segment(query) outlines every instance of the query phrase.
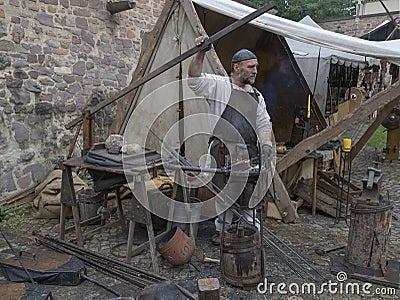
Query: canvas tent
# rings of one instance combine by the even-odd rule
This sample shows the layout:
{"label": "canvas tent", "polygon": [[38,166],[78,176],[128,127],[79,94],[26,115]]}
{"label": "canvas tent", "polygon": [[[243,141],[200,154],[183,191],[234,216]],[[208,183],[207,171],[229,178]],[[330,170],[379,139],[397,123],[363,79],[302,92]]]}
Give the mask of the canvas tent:
{"label": "canvas tent", "polygon": [[[286,42],[284,37],[345,52],[400,61],[400,48],[397,41],[373,42],[350,37],[277,17],[270,14],[265,14],[214,44],[215,50],[207,54],[204,70],[211,73],[226,74],[230,67],[230,58],[236,50],[245,47],[255,51],[261,62],[256,87],[263,93],[267,103],[267,107],[273,121],[276,140],[281,143],[290,140],[293,127],[293,114],[296,109],[307,105],[307,97],[311,92]],[[143,51],[133,77],[133,82],[192,47],[194,38],[205,32],[210,35],[255,10],[233,1],[211,0],[176,1],[168,0],[165,5],[164,11],[154,30],[144,37],[142,47]],[[113,125],[114,131],[124,132],[134,111],[140,102],[153,103],[151,107],[132,122],[133,129],[141,128],[141,119],[148,119],[157,115],[156,107],[167,104],[167,94],[170,99],[194,99],[194,96],[185,84],[174,86],[165,93],[157,89],[180,78],[186,78],[189,59],[172,68],[124,96],[124,100],[119,103],[118,115]],[[176,113],[182,109],[167,106],[171,108],[154,122],[161,137],[181,116]],[[206,146],[206,137],[194,137],[188,145],[187,153],[195,157],[193,163],[197,165],[196,159]],[[184,116],[207,111],[205,101],[185,101]],[[190,132],[189,126],[207,126],[207,122],[198,120],[194,123],[184,122],[185,131]],[[314,123],[323,124],[319,110],[314,107]],[[148,144],[152,149],[160,145],[156,138],[148,136]]]}
{"label": "canvas tent", "polygon": [[[357,71],[373,65],[379,66],[380,64],[379,60],[332,49],[302,42],[287,38],[286,40],[314,96],[314,98],[322,112],[326,112],[326,107],[327,97],[332,97],[332,91],[329,82],[330,79],[331,65],[343,65],[346,67],[350,67]],[[322,29],[319,25],[313,21],[311,17],[307,16],[298,22],[312,27]]]}
{"label": "canvas tent", "polygon": [[383,22],[375,28],[370,31],[362,36],[360,38],[372,41],[378,41],[393,40],[400,39],[400,29],[399,24],[394,24],[394,22],[390,20],[386,20]]}
{"label": "canvas tent", "polygon": [[[116,120],[113,125],[113,132],[127,133],[145,138],[147,147],[158,150],[161,142],[151,133],[147,135],[149,124],[158,137],[171,136],[170,144],[174,147],[179,147],[178,138],[180,130],[179,118],[186,117],[183,123],[185,136],[180,140],[186,140],[186,156],[193,165],[199,165],[198,160],[207,150],[208,134],[190,135],[197,129],[208,128],[206,99],[197,99],[185,81],[190,60],[187,59],[128,94],[120,101]],[[307,96],[311,93],[285,40],[277,35],[248,24],[218,41],[214,46],[215,51],[208,52],[202,71],[225,75],[230,71],[230,61],[233,54],[241,48],[251,49],[257,54],[260,64],[256,86],[264,95],[268,109],[274,123],[274,131],[277,141],[285,142],[290,140],[293,126],[293,112],[298,107],[307,105]],[[142,53],[132,81],[134,81],[183,53],[194,46],[194,38],[205,32],[210,36],[234,22],[236,20],[192,2],[185,1],[167,1],[163,12],[154,30],[143,37]],[[179,99],[185,99],[182,110]],[[177,82],[177,78],[182,78],[184,82]],[[179,115],[178,111],[184,111],[184,115]],[[195,121],[192,115],[196,115]]]}
{"label": "canvas tent", "polygon": [[[250,23],[255,26],[267,31],[277,34],[284,37],[333,49],[353,54],[400,62],[400,40],[388,41],[368,41],[358,38],[345,35],[285,19],[271,14],[264,14]],[[254,9],[233,1],[215,0],[192,0],[197,4],[214,11],[236,19],[238,19],[253,11]]]}

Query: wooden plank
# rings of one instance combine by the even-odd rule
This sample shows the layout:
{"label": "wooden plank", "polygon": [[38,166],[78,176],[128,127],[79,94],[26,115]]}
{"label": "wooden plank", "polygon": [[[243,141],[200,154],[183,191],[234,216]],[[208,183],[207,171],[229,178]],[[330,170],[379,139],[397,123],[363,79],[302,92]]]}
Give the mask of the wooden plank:
{"label": "wooden plank", "polygon": [[77,140],[79,136],[80,131],[82,126],[82,124],[79,124],[77,128],[76,127],[76,131],[73,139],[71,144],[70,145],[69,150],[67,155],[67,159],[71,158],[73,153],[73,151],[75,147]]}
{"label": "wooden plank", "polygon": [[353,123],[358,122],[365,118],[374,111],[400,101],[400,80],[387,89],[377,94],[372,97],[359,107],[352,113],[347,116],[341,121],[335,124],[300,142],[288,153],[277,161],[276,171],[281,172],[297,162],[333,138],[339,135],[347,129]]}
{"label": "wooden plank", "polygon": [[0,203],[2,210],[6,211],[30,202],[32,202],[35,197],[36,197],[35,190],[38,185],[38,184],[35,185],[17,194],[0,201]]}
{"label": "wooden plank", "polygon": [[95,140],[94,115],[91,115],[90,111],[86,110],[84,113],[82,125],[83,139],[83,151],[84,153],[93,146]]}
{"label": "wooden plank", "polygon": [[279,174],[276,171],[274,174],[273,184],[270,186],[270,190],[272,186],[272,188],[275,195],[274,199],[277,207],[281,215],[284,222],[287,223],[296,222],[298,215],[296,210],[293,205],[285,186]]}
{"label": "wooden plank", "polygon": [[[336,210],[337,200],[335,196],[335,198],[330,196],[323,191],[318,188],[317,191],[317,209],[318,209],[333,217],[336,217]],[[304,199],[307,203],[312,204],[312,198],[311,196],[312,186],[302,181],[299,181],[295,188],[294,193],[302,199]],[[345,214],[346,210],[346,205],[342,205],[341,214]],[[344,203],[343,200],[342,198],[342,203]]]}
{"label": "wooden plank", "polygon": [[318,169],[318,158],[314,158],[313,161],[313,174],[312,193],[312,215],[314,216],[316,215],[317,199],[317,191],[318,175],[317,177]]}
{"label": "wooden plank", "polygon": [[277,206],[275,202],[268,202],[268,205],[266,205],[266,215],[269,219],[270,218],[278,220],[282,220],[282,217]]}
{"label": "wooden plank", "polygon": [[[227,26],[213,35],[201,45],[193,47],[182,54],[161,66],[155,70],[145,75],[138,80],[122,90],[112,97],[101,102],[89,110],[91,115],[102,109],[108,105],[121,98],[150,80],[170,69],[174,66],[185,60],[198,52],[203,50],[209,47],[220,39],[248,23],[276,6],[273,2],[263,6],[257,10]],[[67,124],[66,128],[69,129],[81,122],[84,118],[80,117]]]}

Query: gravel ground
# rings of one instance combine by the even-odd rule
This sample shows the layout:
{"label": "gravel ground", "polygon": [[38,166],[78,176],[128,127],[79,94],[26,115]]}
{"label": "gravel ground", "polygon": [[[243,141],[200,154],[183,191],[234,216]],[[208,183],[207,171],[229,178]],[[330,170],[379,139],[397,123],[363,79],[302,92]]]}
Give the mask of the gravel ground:
{"label": "gravel ground", "polygon": [[[330,274],[331,256],[336,255],[341,251],[337,251],[325,256],[321,256],[315,253],[315,247],[320,246],[346,244],[349,229],[344,220],[335,225],[334,219],[320,212],[315,216],[311,216],[311,208],[304,204],[299,210],[299,221],[295,224],[285,224],[268,218],[265,223],[266,227],[299,254],[307,264],[308,271],[298,274],[286,264],[274,254],[270,247],[265,246],[266,268],[267,285],[273,292],[260,293],[255,289],[248,291],[231,286],[222,279],[220,266],[212,263],[203,263],[204,257],[216,258],[220,257],[219,247],[213,246],[210,241],[214,228],[212,220],[200,223],[196,243],[196,250],[190,263],[180,266],[172,266],[158,255],[161,275],[175,282],[179,282],[192,292],[196,289],[197,280],[201,278],[212,277],[218,278],[221,285],[221,295],[227,299],[388,299],[399,299],[400,289],[393,291],[377,284],[372,284],[370,289],[371,293],[349,294],[337,292],[312,295],[306,294],[294,294],[287,290],[289,285],[294,288],[311,282],[310,276],[318,277],[313,269],[317,270],[322,276],[334,283],[339,283],[335,274]],[[35,249],[35,242],[30,233],[33,229],[43,234],[48,234],[56,237],[58,232],[58,220],[39,220],[30,218],[29,208],[22,210],[13,218],[7,220],[2,227],[15,248],[19,250]],[[390,199],[394,204],[394,213],[387,257],[391,259],[400,260],[400,204],[399,161],[384,161],[379,165],[384,175],[382,189],[384,194],[389,194]],[[125,247],[126,237],[118,226],[102,230],[95,234],[85,241],[85,247],[109,257],[122,259],[125,254]],[[85,280],[79,286],[45,286],[52,291],[54,299],[109,299],[116,298],[111,293]],[[352,166],[352,182],[358,186],[363,186],[361,181],[372,161],[382,154],[378,151],[367,147],[355,159]],[[103,282],[122,293],[124,297],[135,297],[141,294],[141,290],[121,280],[114,278],[88,267],[88,275]],[[146,250],[133,258],[130,264],[151,271],[150,251]],[[135,243],[139,244],[147,239],[144,227],[136,225]],[[5,241],[0,240],[0,258],[13,256]],[[286,284],[286,294],[279,293],[277,289],[278,284]],[[346,282],[357,283],[361,286],[365,283],[354,279],[348,278]],[[378,291],[396,293],[395,295],[377,295]],[[72,239],[74,235],[67,235],[67,239]]]}

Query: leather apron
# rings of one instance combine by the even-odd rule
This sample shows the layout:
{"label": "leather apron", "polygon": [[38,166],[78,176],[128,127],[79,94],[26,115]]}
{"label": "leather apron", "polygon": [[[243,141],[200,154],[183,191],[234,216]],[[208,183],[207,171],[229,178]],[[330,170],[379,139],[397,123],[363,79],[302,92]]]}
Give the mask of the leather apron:
{"label": "leather apron", "polygon": [[[215,159],[217,168],[226,167],[238,161],[245,159],[250,159],[254,164],[258,164],[257,134],[255,133],[257,113],[258,99],[257,95],[238,90],[232,88],[230,98],[221,116],[214,129],[214,137],[210,149],[210,153]],[[244,208],[248,208],[248,204],[258,178],[248,177],[244,190],[236,201]],[[213,183],[217,185],[220,189],[223,189],[229,178],[226,174],[216,173],[213,178]],[[235,176],[230,179],[235,181]],[[244,179],[237,178],[239,181]]]}

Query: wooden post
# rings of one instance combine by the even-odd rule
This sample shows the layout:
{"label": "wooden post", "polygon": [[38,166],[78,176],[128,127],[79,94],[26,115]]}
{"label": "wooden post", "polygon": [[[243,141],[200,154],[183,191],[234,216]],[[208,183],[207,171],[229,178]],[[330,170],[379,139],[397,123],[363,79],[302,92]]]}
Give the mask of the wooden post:
{"label": "wooden post", "polygon": [[316,214],[317,200],[317,191],[318,173],[318,158],[316,157],[314,157],[313,162],[313,174],[312,193],[312,216],[315,216]]}
{"label": "wooden post", "polygon": [[83,151],[82,155],[86,154],[86,153],[93,145],[95,141],[95,128],[94,115],[91,115],[89,110],[85,110],[83,120],[82,126],[83,134]]}
{"label": "wooden post", "polygon": [[62,173],[61,199],[60,226],[60,232],[59,236],[62,241],[64,239],[65,229],[65,212],[66,206],[71,206],[72,210],[75,228],[78,246],[83,247],[83,238],[81,230],[80,218],[79,214],[78,205],[76,199],[75,190],[73,180],[71,167],[67,166],[66,165]]}
{"label": "wooden post", "polygon": [[396,129],[387,131],[387,137],[386,150],[385,159],[388,160],[398,160],[399,158],[400,137],[400,127]]}

